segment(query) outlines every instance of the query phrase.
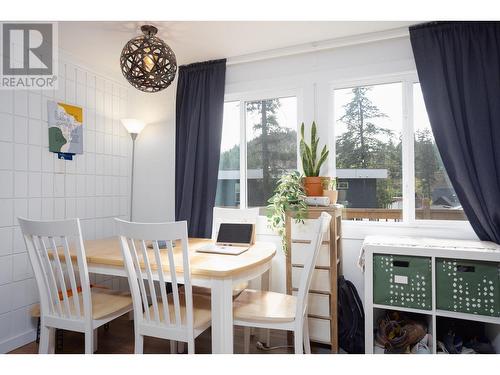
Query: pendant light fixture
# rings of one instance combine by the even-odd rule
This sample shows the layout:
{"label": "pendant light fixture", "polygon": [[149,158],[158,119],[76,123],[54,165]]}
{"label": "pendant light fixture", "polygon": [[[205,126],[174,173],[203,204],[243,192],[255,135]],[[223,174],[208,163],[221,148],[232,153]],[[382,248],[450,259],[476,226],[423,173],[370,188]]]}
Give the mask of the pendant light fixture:
{"label": "pendant light fixture", "polygon": [[158,29],[151,25],[143,25],[141,28],[143,35],[133,38],[125,44],[120,57],[120,62],[122,73],[129,83],[140,91],[149,92],[158,92],[168,87],[174,79],[177,71],[177,64],[175,55],[171,48],[162,40],[156,36]]}

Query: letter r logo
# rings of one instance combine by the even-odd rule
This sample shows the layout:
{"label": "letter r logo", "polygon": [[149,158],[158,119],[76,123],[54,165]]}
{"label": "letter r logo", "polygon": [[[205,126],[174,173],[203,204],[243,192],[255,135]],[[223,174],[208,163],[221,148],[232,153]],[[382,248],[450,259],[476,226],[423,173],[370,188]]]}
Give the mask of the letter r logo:
{"label": "letter r logo", "polygon": [[3,75],[53,75],[53,25],[49,23],[4,23],[2,28],[3,40]]}

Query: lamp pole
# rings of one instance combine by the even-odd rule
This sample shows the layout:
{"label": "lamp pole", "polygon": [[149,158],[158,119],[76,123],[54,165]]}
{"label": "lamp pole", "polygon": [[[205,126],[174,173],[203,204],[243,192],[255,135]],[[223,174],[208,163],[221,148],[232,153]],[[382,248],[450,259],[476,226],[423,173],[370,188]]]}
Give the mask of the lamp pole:
{"label": "lamp pole", "polygon": [[132,221],[133,217],[133,197],[134,177],[135,155],[135,142],[138,135],[143,129],[147,125],[144,123],[136,119],[130,118],[122,119],[121,118],[121,122],[131,136],[132,142],[131,178],[130,181],[130,202],[129,221]]}
{"label": "lamp pole", "polygon": [[132,159],[131,164],[132,162],[131,169],[131,179],[130,200],[130,216],[129,221],[132,221],[133,209],[133,196],[134,178],[134,174],[135,154],[135,141],[137,137],[138,133],[130,133],[130,134],[132,141]]}

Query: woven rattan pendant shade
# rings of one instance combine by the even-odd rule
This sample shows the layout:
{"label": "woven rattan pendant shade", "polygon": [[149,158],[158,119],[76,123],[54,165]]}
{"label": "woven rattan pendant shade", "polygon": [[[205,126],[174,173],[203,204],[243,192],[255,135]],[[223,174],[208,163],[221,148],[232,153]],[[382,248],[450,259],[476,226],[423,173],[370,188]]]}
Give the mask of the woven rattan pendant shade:
{"label": "woven rattan pendant shade", "polygon": [[134,38],[127,42],[122,51],[120,58],[121,69],[124,76],[130,84],[139,90],[146,92],[158,92],[168,87],[174,79],[177,69],[176,57],[171,48],[162,40],[155,35],[158,31],[156,27],[149,25],[145,25],[140,28],[144,35]]}

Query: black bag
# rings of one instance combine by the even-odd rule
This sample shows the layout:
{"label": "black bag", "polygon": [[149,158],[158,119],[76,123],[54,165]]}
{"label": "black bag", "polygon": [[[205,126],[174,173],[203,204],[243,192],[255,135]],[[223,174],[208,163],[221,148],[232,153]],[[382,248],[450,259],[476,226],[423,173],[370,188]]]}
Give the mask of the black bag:
{"label": "black bag", "polygon": [[339,346],[348,353],[353,354],[365,354],[364,335],[364,329],[365,319],[363,307],[361,300],[353,283],[340,276],[338,280],[338,332]]}

